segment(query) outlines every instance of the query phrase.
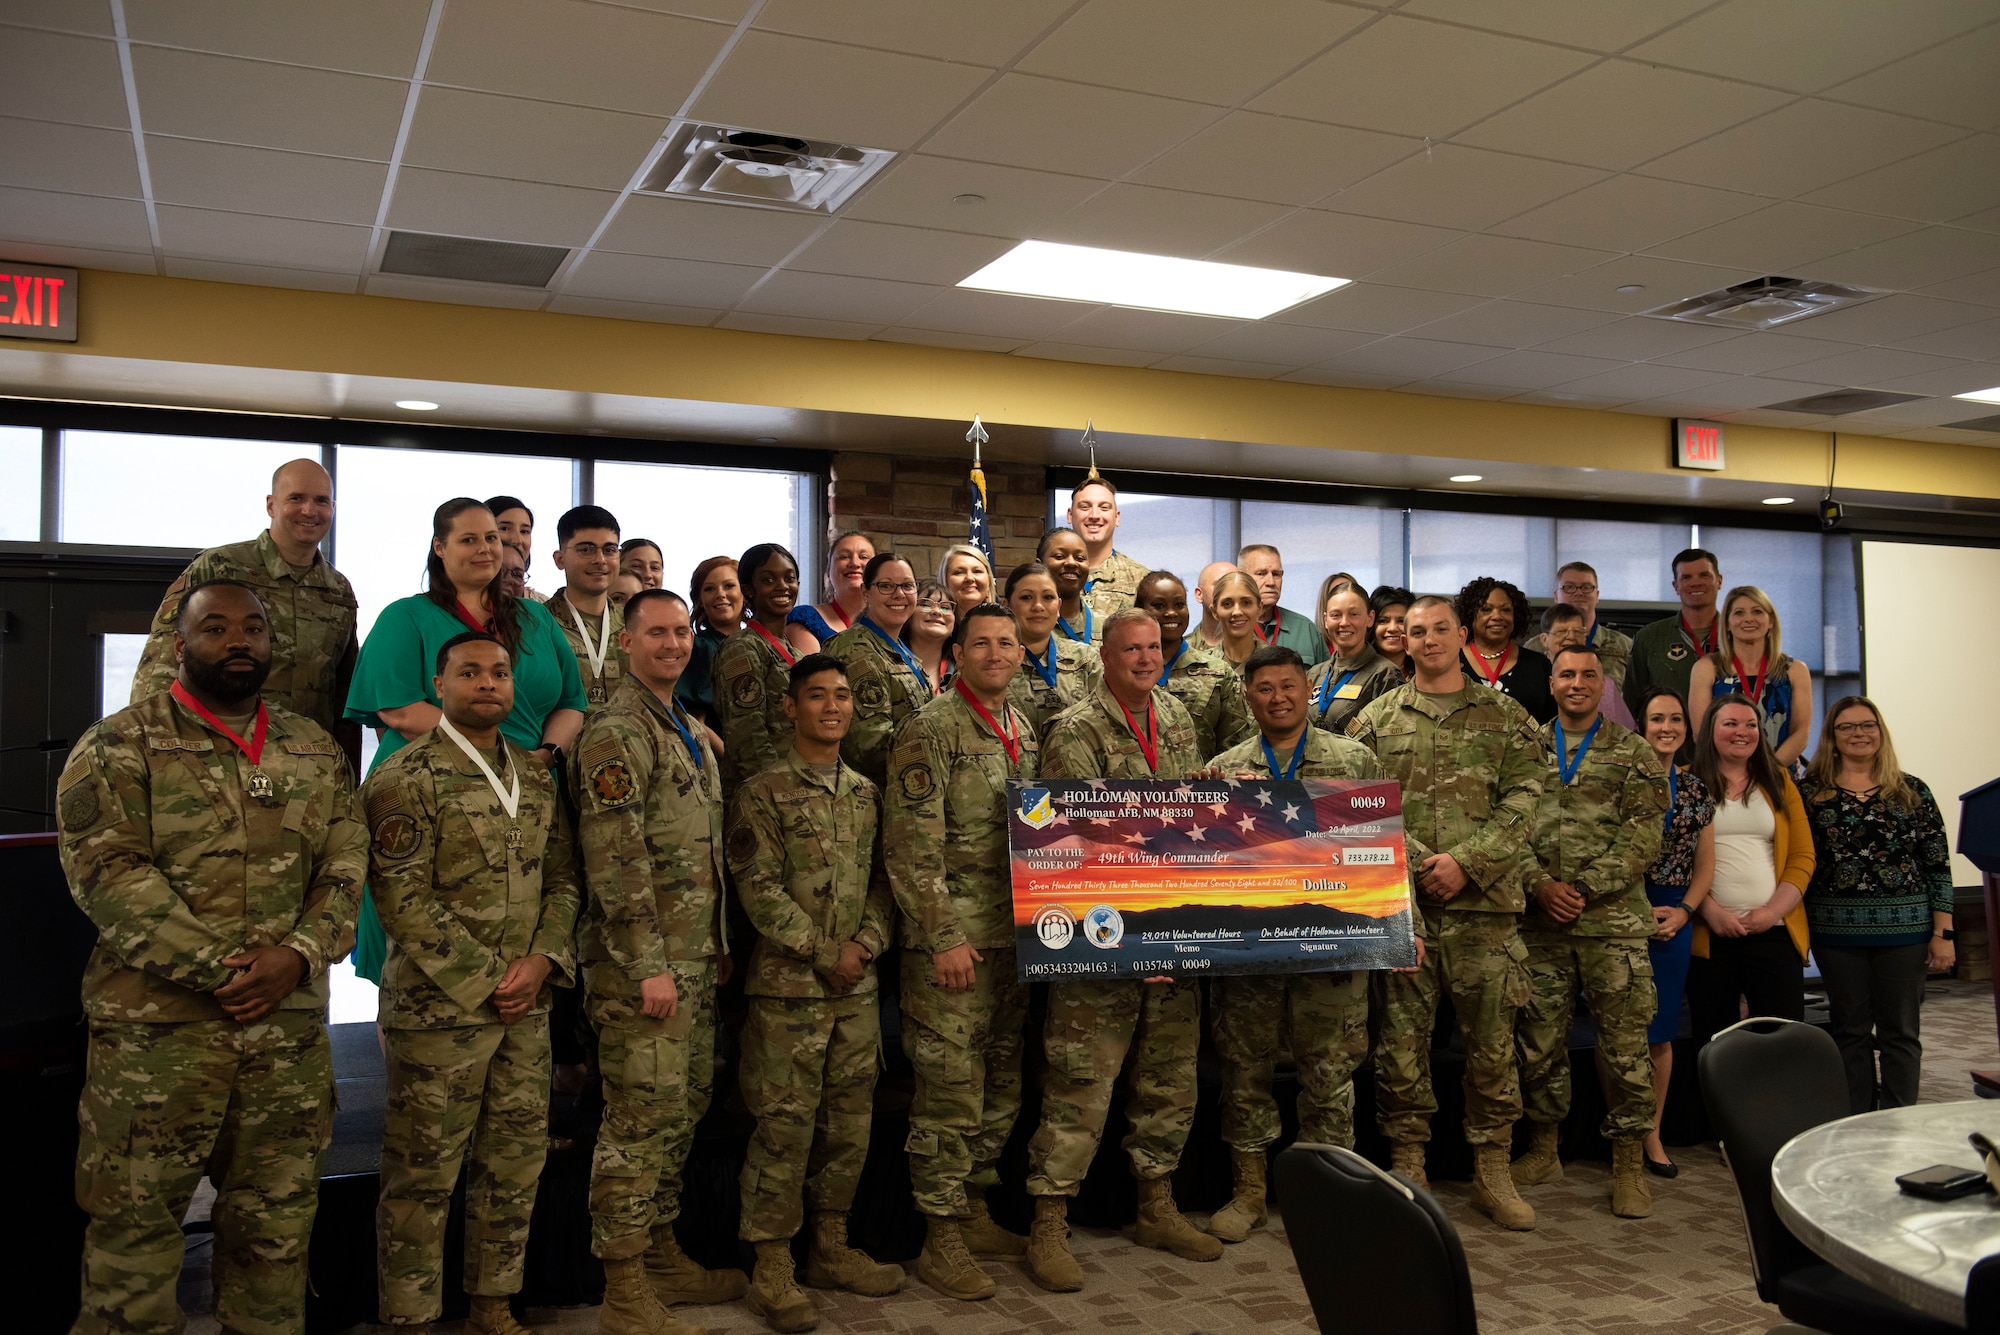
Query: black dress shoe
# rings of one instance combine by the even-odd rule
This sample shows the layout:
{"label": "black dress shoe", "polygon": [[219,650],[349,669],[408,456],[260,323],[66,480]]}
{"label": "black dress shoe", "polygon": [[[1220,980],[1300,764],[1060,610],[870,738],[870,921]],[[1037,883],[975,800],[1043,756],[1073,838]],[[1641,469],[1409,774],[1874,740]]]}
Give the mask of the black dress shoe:
{"label": "black dress shoe", "polygon": [[1651,1174],[1662,1178],[1671,1179],[1677,1177],[1679,1170],[1677,1165],[1670,1160],[1663,1162],[1653,1160],[1642,1152],[1642,1161],[1646,1171]]}

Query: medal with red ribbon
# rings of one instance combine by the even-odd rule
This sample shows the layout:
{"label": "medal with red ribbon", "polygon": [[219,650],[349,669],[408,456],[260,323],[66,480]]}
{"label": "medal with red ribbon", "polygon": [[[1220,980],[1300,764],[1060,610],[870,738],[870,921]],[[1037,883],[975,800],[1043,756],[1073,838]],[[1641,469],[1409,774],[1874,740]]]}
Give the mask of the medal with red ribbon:
{"label": "medal with red ribbon", "polygon": [[1716,627],[1719,620],[1711,622],[1704,636],[1698,636],[1689,625],[1683,612],[1679,617],[1680,629],[1685,639],[1703,654],[1713,653],[1716,647]]}
{"label": "medal with red ribbon", "polygon": [[1754,675],[1746,672],[1740,660],[1731,652],[1731,662],[1744,697],[1752,703],[1761,705],[1761,690],[1765,683],[1767,670],[1769,665],[1768,657],[1760,658],[1758,669]]}
{"label": "medal with red ribbon", "polygon": [[1476,645],[1469,645],[1470,657],[1476,669],[1489,685],[1498,690],[1504,690],[1501,684],[1501,665],[1505,660],[1508,650],[1504,647],[1497,660],[1489,663],[1481,652],[1477,650]]}
{"label": "medal with red ribbon", "polygon": [[1134,714],[1119,701],[1119,706],[1135,738],[1138,742],[1150,769],[1157,773],[1158,761],[1157,725],[1152,702],[1149,696],[1146,708],[1146,728],[1142,731]]}
{"label": "medal with red ribbon", "polygon": [[454,610],[456,615],[470,630],[482,634],[491,635],[495,632],[491,620],[482,621],[460,600],[454,600]]}
{"label": "medal with red ribbon", "polygon": [[748,623],[749,628],[762,637],[765,641],[788,667],[794,664],[795,656],[782,639],[774,635],[753,618]]}
{"label": "medal with red ribbon", "polygon": [[[1017,729],[1003,729],[991,713],[966,686],[962,677],[953,678],[953,686],[978,717],[1002,744],[1011,764],[1019,764],[1019,738]],[[1003,713],[1008,711],[1003,703]]]}
{"label": "medal with red ribbon", "polygon": [[250,738],[246,740],[226,725],[210,710],[194,698],[177,680],[170,689],[171,696],[197,716],[202,722],[234,743],[251,765],[246,791],[257,800],[269,800],[274,794],[275,788],[271,779],[258,768],[265,745],[268,727],[268,706],[259,700]]}

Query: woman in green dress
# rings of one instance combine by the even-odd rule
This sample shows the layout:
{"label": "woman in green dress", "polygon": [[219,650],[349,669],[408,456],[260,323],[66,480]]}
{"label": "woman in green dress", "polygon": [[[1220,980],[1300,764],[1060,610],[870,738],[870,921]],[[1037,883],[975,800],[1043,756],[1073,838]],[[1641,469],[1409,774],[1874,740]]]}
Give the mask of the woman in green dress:
{"label": "woman in green dress", "polygon": [[[370,770],[410,742],[429,734],[443,716],[433,682],[437,653],[452,637],[473,629],[492,634],[510,649],[516,702],[500,730],[508,740],[539,753],[554,770],[561,762],[561,752],[580,731],[587,700],[575,657],[550,613],[540,603],[507,595],[502,588],[502,546],[494,516],[482,502],[460,496],[435,511],[425,591],[391,603],[380,613],[359,653],[344,715],[378,731],[379,744]],[[364,892],[353,959],[358,975],[379,982],[387,942],[371,901]]]}

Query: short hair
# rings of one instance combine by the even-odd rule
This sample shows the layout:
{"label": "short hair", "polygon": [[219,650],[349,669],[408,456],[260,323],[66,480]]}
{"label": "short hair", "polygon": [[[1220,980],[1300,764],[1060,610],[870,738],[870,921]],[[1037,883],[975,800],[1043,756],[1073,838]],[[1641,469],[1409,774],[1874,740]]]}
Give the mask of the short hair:
{"label": "short hair", "polygon": [[1037,561],[1045,561],[1048,548],[1053,539],[1060,535],[1065,534],[1076,537],[1081,542],[1081,536],[1072,528],[1068,526],[1055,526],[1047,530],[1037,544],[1035,551]]}
{"label": "short hair", "polygon": [[1053,584],[1053,574],[1049,567],[1040,560],[1019,563],[1008,575],[1001,595],[1002,601],[1010,601],[1012,596],[1020,582],[1029,577],[1037,575],[1048,577]]}
{"label": "short hair", "polygon": [[1436,606],[1442,606],[1452,613],[1454,623],[1463,626],[1464,621],[1459,615],[1457,605],[1453,599],[1440,595],[1425,595],[1413,599],[1407,606],[1407,615],[1413,617],[1420,611]]}
{"label": "short hair", "polygon": [[1570,604],[1554,603],[1541,614],[1540,622],[1542,633],[1546,635],[1559,623],[1573,620],[1580,622],[1585,619],[1582,610]]}
{"label": "short hair", "polygon": [[962,650],[972,622],[976,620],[998,618],[1007,620],[1014,629],[1018,639],[1020,631],[1018,618],[1012,609],[999,602],[988,601],[972,606],[963,616],[958,618],[953,631],[951,642],[954,646]]}
{"label": "short hair", "polygon": [[900,562],[911,568],[914,578],[915,568],[908,558],[893,550],[879,551],[868,562],[864,568],[864,585],[873,585],[879,572],[884,565],[891,562]]}
{"label": "short hair", "polygon": [[650,548],[655,554],[663,559],[663,551],[656,542],[647,538],[637,537],[622,541],[620,552],[621,556],[640,548]]}
{"label": "short hair", "polygon": [[1531,606],[1524,592],[1509,582],[1488,576],[1481,576],[1467,583],[1460,591],[1455,600],[1455,611],[1461,626],[1470,626],[1488,598],[1496,591],[1503,593],[1508,599],[1513,623],[1510,638],[1525,634],[1531,618]]}
{"label": "short hair", "polygon": [[1389,607],[1400,605],[1410,609],[1417,600],[1412,591],[1404,587],[1385,584],[1378,587],[1368,596],[1370,611],[1378,616]]}
{"label": "short hair", "polygon": [[1670,563],[1670,571],[1676,579],[1679,574],[1679,569],[1682,565],[1699,561],[1707,561],[1720,577],[1720,567],[1719,560],[1713,552],[1703,548],[1691,547],[1676,554]]}
{"label": "short hair", "polygon": [[1172,582],[1181,586],[1185,592],[1187,587],[1185,582],[1172,571],[1163,569],[1154,569],[1142,576],[1135,587],[1134,597],[1136,601],[1144,598],[1149,587],[1159,583]]}
{"label": "short hair", "polygon": [[1592,565],[1582,561],[1570,561],[1558,567],[1555,573],[1559,579],[1566,572],[1574,570],[1583,572],[1588,574],[1594,579],[1598,578],[1598,573]]}
{"label": "short hair", "polygon": [[1246,686],[1252,681],[1260,670],[1275,667],[1296,667],[1302,674],[1307,670],[1303,658],[1294,650],[1285,645],[1263,645],[1250,654],[1243,666],[1243,679]]}
{"label": "short hair", "polygon": [[234,578],[213,578],[198,582],[183,593],[175,617],[175,630],[184,631],[189,609],[196,595],[205,590],[226,587],[239,589],[248,592],[268,619],[268,611],[260,594],[253,586]]}
{"label": "short hair", "polygon": [[460,633],[447,640],[439,649],[435,659],[434,675],[443,676],[451,651],[464,644],[479,642],[490,643],[502,648],[504,654],[507,650],[497,637],[482,631],[472,631],[468,630]]}
{"label": "short hair", "polygon": [[1094,474],[1071,488],[1071,504],[1073,505],[1077,496],[1083,491],[1093,486],[1101,486],[1110,492],[1115,504],[1118,494],[1116,486],[1108,478]]}
{"label": "short hair", "polygon": [[301,464],[305,464],[319,470],[323,474],[327,473],[322,461],[304,456],[300,456],[285,462],[274,469],[270,483],[271,493],[276,494],[278,490],[278,480],[286,470]]}
{"label": "short hair", "polygon": [[497,495],[487,499],[484,504],[487,509],[496,517],[509,510],[519,509],[528,514],[530,526],[535,522],[533,512],[520,498],[510,495]]}
{"label": "short hair", "polygon": [[945,582],[948,569],[954,557],[962,555],[969,556],[976,560],[987,573],[990,594],[995,580],[995,572],[991,561],[983,550],[970,542],[953,543],[946,548],[940,558],[937,570],[937,580],[941,583]]}
{"label": "short hair", "polygon": [[1551,676],[1553,677],[1563,657],[1571,655],[1586,655],[1597,661],[1601,667],[1601,653],[1592,645],[1570,645],[1557,650],[1551,657]]}
{"label": "short hair", "polygon": [[566,546],[577,531],[596,529],[606,529],[617,535],[619,531],[618,521],[607,509],[593,505],[584,505],[571,508],[560,517],[557,524],[559,546]]}
{"label": "short hair", "polygon": [[839,658],[826,652],[815,652],[800,657],[789,670],[786,694],[796,700],[810,677],[829,671],[837,673],[846,681],[848,674],[847,664]]}
{"label": "short hair", "polygon": [[920,606],[927,598],[942,598],[946,608],[951,607],[948,591],[945,585],[940,581],[927,576],[919,576],[916,581],[915,597]]}
{"label": "short hair", "polygon": [[1100,644],[1108,645],[1115,630],[1126,624],[1142,623],[1157,630],[1158,624],[1151,614],[1139,608],[1127,606],[1113,613],[1104,621]]}
{"label": "short hair", "polygon": [[1261,542],[1243,545],[1239,550],[1236,561],[1240,565],[1251,553],[1265,552],[1275,557],[1282,558],[1278,548],[1273,545]]}
{"label": "short hair", "polygon": [[653,601],[667,601],[679,605],[686,611],[689,606],[686,599],[680,594],[668,588],[641,589],[629,597],[623,607],[622,612],[625,625],[629,628],[635,622],[637,610]]}

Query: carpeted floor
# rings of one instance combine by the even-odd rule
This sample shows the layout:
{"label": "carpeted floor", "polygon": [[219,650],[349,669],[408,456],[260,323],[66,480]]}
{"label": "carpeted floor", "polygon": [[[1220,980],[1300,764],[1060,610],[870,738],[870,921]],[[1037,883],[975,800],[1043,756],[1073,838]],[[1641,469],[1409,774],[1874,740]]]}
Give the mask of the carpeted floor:
{"label": "carpeted floor", "polygon": [[[1682,1174],[1672,1182],[1653,1181],[1656,1212],[1648,1221],[1624,1221],[1609,1214],[1605,1164],[1572,1164],[1563,1183],[1533,1189],[1527,1196],[1539,1213],[1539,1227],[1530,1233],[1505,1233],[1471,1210],[1464,1183],[1439,1182],[1436,1190],[1460,1231],[1469,1258],[1482,1332],[1591,1332],[1601,1335],[1699,1331],[1703,1335],[1759,1335],[1782,1323],[1776,1311],[1756,1300],[1733,1186],[1713,1145],[1676,1151]],[[1011,1264],[986,1263],[1001,1285],[997,1298],[979,1305],[946,1301],[915,1280],[895,1297],[876,1301],[842,1293],[818,1293],[823,1332],[897,1332],[912,1335],[985,1335],[1101,1329],[1143,1332],[1232,1332],[1317,1329],[1277,1218],[1214,1264],[1195,1264],[1133,1246],[1115,1233],[1081,1230],[1073,1242],[1088,1279],[1084,1293],[1044,1294]],[[1969,1098],[1969,1068],[1998,1066],[1992,995],[1985,984],[1933,983],[1924,1012],[1924,1101]],[[682,1318],[719,1333],[765,1330],[762,1320],[738,1306],[677,1309]],[[595,1332],[596,1309],[534,1310],[527,1315],[537,1332]],[[189,1321],[190,1335],[211,1335],[217,1327],[205,1314]]]}

